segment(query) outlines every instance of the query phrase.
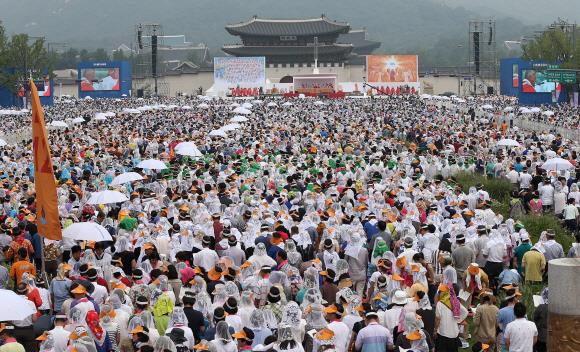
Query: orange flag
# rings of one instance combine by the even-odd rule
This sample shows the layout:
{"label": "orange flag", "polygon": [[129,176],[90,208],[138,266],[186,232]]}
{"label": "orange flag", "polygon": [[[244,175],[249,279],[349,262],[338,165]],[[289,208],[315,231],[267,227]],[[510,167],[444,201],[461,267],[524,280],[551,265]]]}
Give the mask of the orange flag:
{"label": "orange flag", "polygon": [[40,235],[52,240],[58,240],[62,239],[62,234],[59,216],[56,186],[51,156],[48,141],[43,112],[37,90],[36,86],[32,80],[30,81],[32,104],[32,125],[34,168],[34,172],[36,195],[36,214],[38,231]]}

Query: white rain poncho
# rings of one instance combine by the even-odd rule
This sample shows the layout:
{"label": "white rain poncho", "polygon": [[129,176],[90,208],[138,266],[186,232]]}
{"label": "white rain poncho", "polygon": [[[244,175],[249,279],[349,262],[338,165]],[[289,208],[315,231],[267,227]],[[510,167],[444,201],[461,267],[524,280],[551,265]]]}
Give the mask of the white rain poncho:
{"label": "white rain poncho", "polygon": [[309,267],[304,273],[303,287],[307,289],[312,288],[318,290],[319,288],[319,272],[316,268],[312,267]]}
{"label": "white rain poncho", "polygon": [[259,309],[255,309],[251,314],[249,319],[249,323],[248,326],[252,329],[265,329],[267,328],[263,311]]}
{"label": "white rain poncho", "polygon": [[154,352],[177,352],[176,346],[170,338],[166,336],[160,336],[155,343],[154,348]]}
{"label": "white rain poncho", "polygon": [[265,244],[263,243],[258,243],[255,248],[253,255],[247,260],[251,262],[251,263],[255,263],[258,267],[267,266],[273,266],[277,264],[275,260],[270,257],[267,253]]}
{"label": "white rain poncho", "polygon": [[306,315],[307,329],[313,329],[320,330],[328,325],[327,321],[325,320],[324,313],[322,304],[311,304],[309,311]]}
{"label": "white rain poncho", "polygon": [[254,294],[251,290],[246,290],[242,292],[237,314],[241,319],[244,326],[249,326],[250,318],[253,312],[257,310],[254,303]]}
{"label": "white rain poncho", "polygon": [[293,331],[293,327],[289,325],[285,324],[280,324],[278,327],[277,339],[278,341],[275,348],[277,351],[300,352],[304,351],[301,344],[295,341]]}
{"label": "white rain poncho", "polygon": [[174,307],[173,311],[170,316],[170,319],[168,324],[168,328],[177,327],[182,327],[187,325],[188,321],[182,307],[176,306],[178,307]]}

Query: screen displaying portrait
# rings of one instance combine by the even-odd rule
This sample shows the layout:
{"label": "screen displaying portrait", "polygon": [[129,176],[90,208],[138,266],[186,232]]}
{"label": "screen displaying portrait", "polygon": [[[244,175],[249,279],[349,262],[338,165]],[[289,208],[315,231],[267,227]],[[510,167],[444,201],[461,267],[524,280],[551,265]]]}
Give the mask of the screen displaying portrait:
{"label": "screen displaying portrait", "polygon": [[81,69],[81,78],[80,87],[82,92],[91,91],[120,91],[119,67],[112,67],[110,68],[87,68]]}
{"label": "screen displaying portrait", "polygon": [[524,93],[550,93],[556,90],[556,83],[547,81],[545,71],[531,70],[522,70],[522,82],[521,91]]}

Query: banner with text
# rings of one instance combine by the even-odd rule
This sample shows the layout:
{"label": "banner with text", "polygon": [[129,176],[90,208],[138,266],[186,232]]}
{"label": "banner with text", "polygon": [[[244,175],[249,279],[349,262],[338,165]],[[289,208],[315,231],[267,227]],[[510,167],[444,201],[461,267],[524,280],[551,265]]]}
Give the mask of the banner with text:
{"label": "banner with text", "polygon": [[219,91],[228,90],[234,88],[265,88],[266,83],[265,64],[265,57],[216,57],[214,60],[214,87]]}

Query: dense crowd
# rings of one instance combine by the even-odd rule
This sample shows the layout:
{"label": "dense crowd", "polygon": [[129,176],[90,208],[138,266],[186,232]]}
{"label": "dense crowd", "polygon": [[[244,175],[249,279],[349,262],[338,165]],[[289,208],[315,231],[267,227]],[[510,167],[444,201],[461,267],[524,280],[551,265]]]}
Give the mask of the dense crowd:
{"label": "dense crowd", "polygon": [[[577,143],[545,131],[526,131],[511,126],[503,111],[516,102],[504,97],[449,101],[407,95],[373,99],[346,99],[338,100],[292,99],[239,100],[199,98],[178,98],[87,100],[63,99],[45,110],[63,230],[79,222],[98,223],[112,236],[110,241],[47,240],[38,233],[31,140],[23,133],[18,142],[3,146],[0,167],[0,287],[23,297],[35,313],[20,321],[4,321],[0,326],[0,352],[49,352],[326,351],[459,351],[546,351],[548,291],[545,287],[547,262],[562,257],[580,257],[577,243],[566,253],[551,229],[530,235],[522,215],[557,214],[571,231],[576,229],[580,193],[577,183]],[[469,187],[457,181],[464,174],[507,179],[513,186],[509,217],[493,211],[493,201],[482,183]],[[1,131],[6,137],[29,127],[30,114],[2,115]],[[107,189],[122,192],[128,200],[120,203],[90,204],[90,196]],[[524,285],[543,299],[531,317],[529,303],[520,302]],[[137,166],[146,159],[161,160],[167,168],[158,170]],[[115,180],[129,172],[137,172],[142,180],[118,184]],[[570,166],[553,169],[544,162],[559,157]],[[568,116],[569,108],[562,107],[556,116]]]}

